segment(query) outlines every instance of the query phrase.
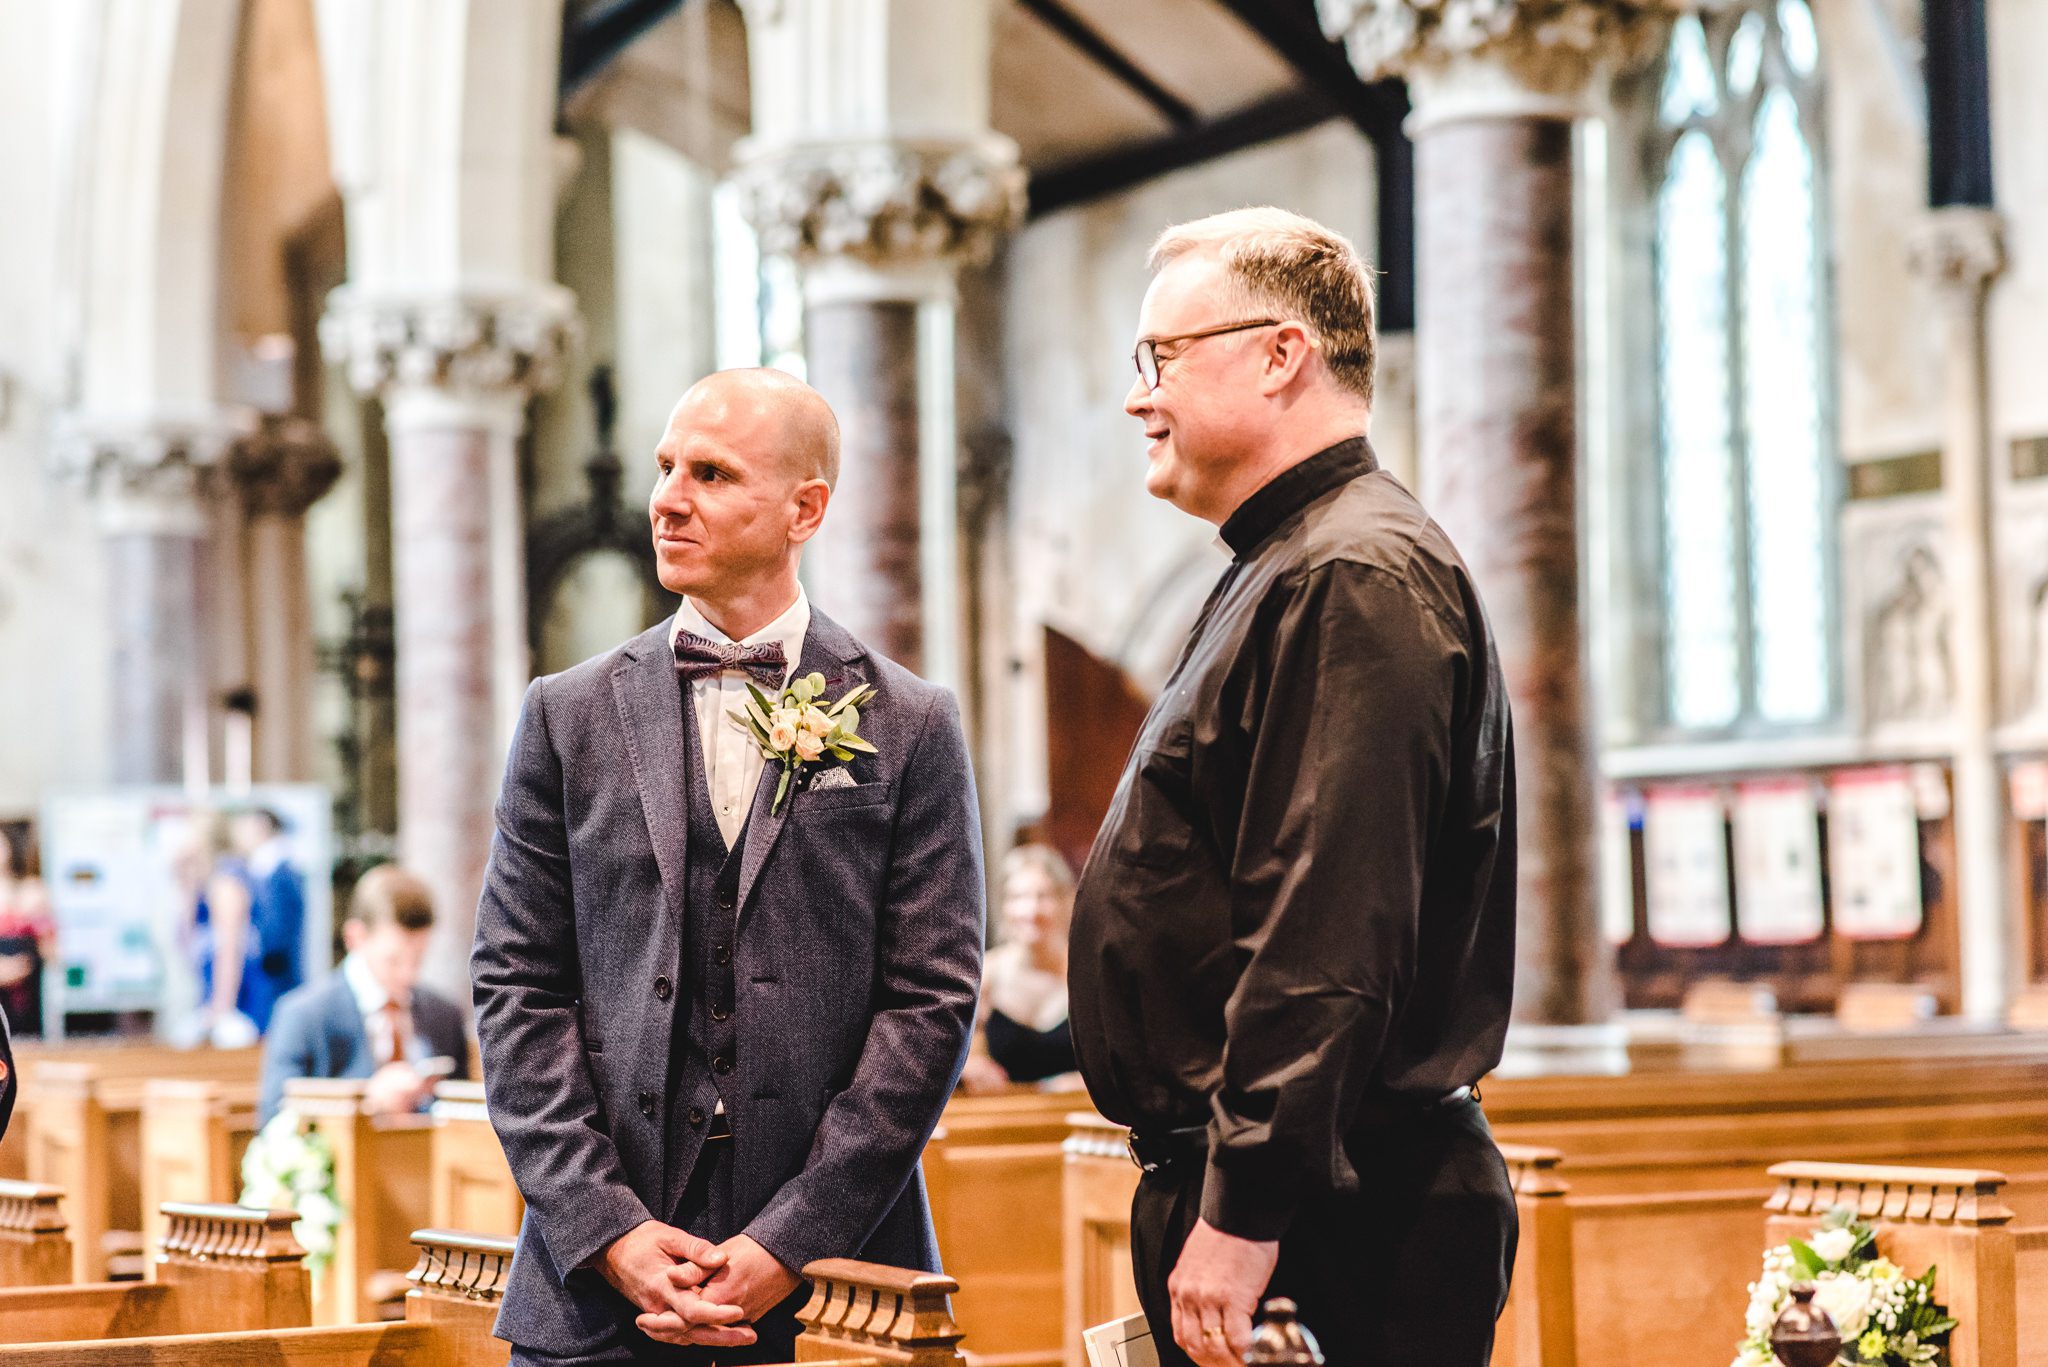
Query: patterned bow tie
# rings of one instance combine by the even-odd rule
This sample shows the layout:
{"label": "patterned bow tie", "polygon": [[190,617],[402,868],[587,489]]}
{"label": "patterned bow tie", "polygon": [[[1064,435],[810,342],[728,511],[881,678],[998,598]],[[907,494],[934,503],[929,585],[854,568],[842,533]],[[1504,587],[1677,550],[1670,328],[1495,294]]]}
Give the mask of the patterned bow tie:
{"label": "patterned bow tie", "polygon": [[712,678],[729,671],[743,671],[766,688],[777,689],[782,684],[787,662],[784,650],[779,642],[763,642],[751,645],[715,642],[686,631],[679,631],[674,644],[677,672],[685,681]]}

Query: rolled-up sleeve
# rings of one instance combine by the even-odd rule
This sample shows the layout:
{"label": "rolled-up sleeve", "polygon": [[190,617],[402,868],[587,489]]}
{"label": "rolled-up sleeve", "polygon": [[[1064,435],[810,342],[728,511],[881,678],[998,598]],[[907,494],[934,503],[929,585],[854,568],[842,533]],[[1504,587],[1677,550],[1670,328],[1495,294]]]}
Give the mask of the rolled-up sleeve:
{"label": "rolled-up sleeve", "polygon": [[1463,647],[1432,603],[1392,569],[1339,560],[1309,568],[1276,589],[1266,606],[1274,632],[1245,689],[1242,816],[1229,854],[1232,943],[1244,968],[1226,1005],[1222,1084],[1213,1099],[1202,1217],[1225,1233],[1258,1240],[1279,1239],[1304,1199],[1358,1186],[1343,1144],[1413,968],[1430,831],[1444,803],[1450,762],[1450,714]]}

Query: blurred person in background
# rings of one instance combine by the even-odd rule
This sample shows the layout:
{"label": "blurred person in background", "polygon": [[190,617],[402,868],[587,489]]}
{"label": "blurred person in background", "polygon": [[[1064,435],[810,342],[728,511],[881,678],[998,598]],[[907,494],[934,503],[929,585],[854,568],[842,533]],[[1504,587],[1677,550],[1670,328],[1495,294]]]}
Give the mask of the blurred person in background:
{"label": "blurred person in background", "polygon": [[445,1076],[467,1077],[468,1044],[459,1007],[417,981],[435,918],[431,894],[419,877],[387,863],[365,872],[353,891],[342,935],[347,954],[338,971],[323,982],[294,989],[277,1003],[265,1044],[260,1119],[266,1123],[282,1105],[285,1081],[304,1077],[369,1079],[365,1105],[376,1115],[421,1110],[431,1099],[432,1084]]}
{"label": "blurred person in background", "polygon": [[43,1034],[42,979],[44,967],[56,957],[56,931],[46,890],[37,875],[35,849],[26,823],[0,825],[0,1005],[16,1030],[31,1036]]}
{"label": "blurred person in background", "polygon": [[159,1008],[159,1035],[180,1048],[207,1043],[226,1049],[255,1044],[259,1031],[240,1009],[253,897],[245,866],[231,855],[226,826],[216,813],[200,808],[167,825],[163,849],[172,891],[172,907],[160,925],[159,952],[165,969]]}
{"label": "blurred person in background", "polygon": [[306,906],[303,876],[291,861],[289,843],[280,817],[269,808],[253,807],[235,812],[229,819],[229,841],[242,865],[251,900],[244,966],[236,1006],[261,1032],[267,1030],[275,1007],[281,998],[304,982],[301,945]]}
{"label": "blurred person in background", "polygon": [[962,1089],[973,1094],[992,1092],[1013,1084],[1044,1083],[1073,1074],[1077,1068],[1068,1022],[1067,990],[1068,934],[1073,908],[1075,879],[1069,865],[1057,850],[1044,844],[1023,844],[1012,849],[1001,865],[1001,940],[986,956],[974,1046],[962,1079]]}

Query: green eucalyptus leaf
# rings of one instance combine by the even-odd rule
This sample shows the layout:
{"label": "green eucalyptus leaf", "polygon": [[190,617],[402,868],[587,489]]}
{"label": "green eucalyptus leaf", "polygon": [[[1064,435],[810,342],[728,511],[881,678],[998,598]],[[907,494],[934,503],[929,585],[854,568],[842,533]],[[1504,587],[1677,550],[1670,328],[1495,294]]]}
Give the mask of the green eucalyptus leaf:
{"label": "green eucalyptus leaf", "polygon": [[870,754],[878,753],[877,748],[864,739],[856,736],[849,735],[840,738],[837,744],[844,748]]}
{"label": "green eucalyptus leaf", "polygon": [[786,766],[781,775],[771,807],[771,814],[778,813],[786,795],[793,769]]}

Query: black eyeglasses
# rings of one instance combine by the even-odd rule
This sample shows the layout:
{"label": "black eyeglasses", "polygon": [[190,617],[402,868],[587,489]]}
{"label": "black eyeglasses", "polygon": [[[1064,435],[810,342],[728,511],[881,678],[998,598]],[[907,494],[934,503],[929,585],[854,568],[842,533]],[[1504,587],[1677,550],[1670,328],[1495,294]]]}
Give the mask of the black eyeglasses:
{"label": "black eyeglasses", "polygon": [[1133,354],[1133,361],[1139,375],[1149,390],[1157,387],[1160,376],[1160,362],[1156,348],[1161,345],[1184,343],[1211,337],[1269,326],[1279,326],[1282,320],[1265,319],[1228,324],[1180,335],[1139,340]]}

